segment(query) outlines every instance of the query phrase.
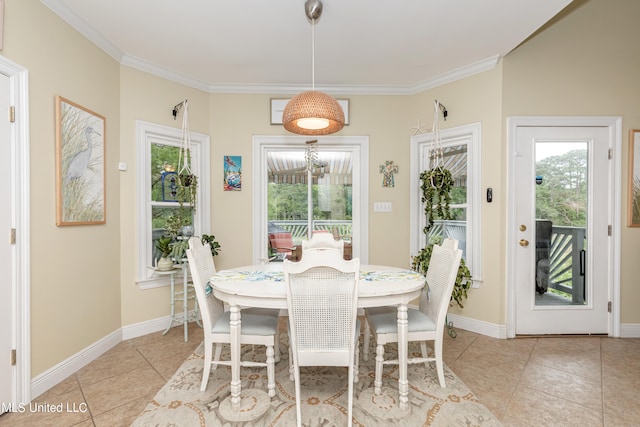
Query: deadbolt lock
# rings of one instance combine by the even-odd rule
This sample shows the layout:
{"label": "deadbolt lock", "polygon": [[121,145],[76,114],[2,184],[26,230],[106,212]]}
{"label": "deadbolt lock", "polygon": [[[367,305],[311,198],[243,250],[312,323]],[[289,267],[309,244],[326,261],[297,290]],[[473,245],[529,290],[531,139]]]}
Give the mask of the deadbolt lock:
{"label": "deadbolt lock", "polygon": [[520,245],[524,247],[528,246],[529,245],[529,241],[525,239],[521,239],[519,242]]}
{"label": "deadbolt lock", "polygon": [[527,228],[526,225],[522,224],[519,226],[519,230],[523,232],[524,230],[525,232]]}

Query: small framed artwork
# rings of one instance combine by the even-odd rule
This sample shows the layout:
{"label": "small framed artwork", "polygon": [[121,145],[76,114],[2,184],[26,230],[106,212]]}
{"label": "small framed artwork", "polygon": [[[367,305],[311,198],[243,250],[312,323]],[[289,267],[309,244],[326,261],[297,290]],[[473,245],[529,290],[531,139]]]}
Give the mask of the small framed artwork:
{"label": "small framed artwork", "polygon": [[630,131],[629,142],[629,167],[628,200],[628,227],[640,227],[640,129],[635,129]]}
{"label": "small framed artwork", "polygon": [[106,210],[105,187],[106,121],[105,117],[60,96],[56,96],[56,106],[55,110],[56,120],[56,199],[57,205],[56,226],[106,224]]}
{"label": "small framed artwork", "polygon": [[224,156],[224,191],[240,191],[242,186],[242,160],[241,156]]}
{"label": "small framed artwork", "polygon": [[[283,113],[284,109],[288,102],[289,102],[290,98],[271,98],[271,114],[270,125],[283,125]],[[349,125],[349,99],[336,99],[342,108],[344,113],[345,119],[345,125]]]}

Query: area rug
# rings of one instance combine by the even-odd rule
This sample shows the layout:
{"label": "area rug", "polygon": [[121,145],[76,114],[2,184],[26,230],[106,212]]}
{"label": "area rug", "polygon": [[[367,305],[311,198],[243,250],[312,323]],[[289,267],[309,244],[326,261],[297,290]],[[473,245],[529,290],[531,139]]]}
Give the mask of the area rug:
{"label": "area rug", "polygon": [[[236,412],[230,408],[230,368],[222,366],[212,371],[206,392],[199,391],[203,366],[203,343],[196,349],[157,394],[134,423],[132,427],[207,426],[296,426],[296,418],[294,382],[289,379],[287,337],[281,334],[281,359],[276,365],[276,397],[268,398],[266,368],[241,368],[242,398],[240,409]],[[354,426],[461,426],[501,426],[500,422],[475,396],[455,374],[445,366],[446,388],[439,387],[435,365],[418,364],[409,366],[409,409],[400,411],[398,404],[398,366],[389,365],[384,368],[382,395],[375,395],[373,387],[375,368],[372,355],[367,362],[360,361],[358,381],[355,385],[353,416]],[[347,426],[347,368],[305,367],[301,369],[301,393],[303,426]],[[243,360],[265,361],[264,347],[242,346]],[[419,355],[419,347],[410,344],[410,357]],[[393,357],[394,346],[387,346],[387,357]],[[229,358],[228,345],[222,356]]]}

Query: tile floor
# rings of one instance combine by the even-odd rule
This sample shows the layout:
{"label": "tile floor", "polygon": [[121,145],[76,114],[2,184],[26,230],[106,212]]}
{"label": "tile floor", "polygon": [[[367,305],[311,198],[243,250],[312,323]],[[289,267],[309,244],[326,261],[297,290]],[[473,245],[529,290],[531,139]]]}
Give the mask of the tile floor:
{"label": "tile floor", "polygon": [[[640,426],[640,339],[612,339],[605,337],[552,337],[499,340],[458,329],[456,340],[446,336],[444,348],[445,362],[506,426]],[[189,342],[184,342],[181,327],[174,327],[165,337],[159,332],[125,341],[36,399],[36,403],[56,405],[64,402],[64,413],[40,412],[11,413],[0,416],[0,426],[110,427],[129,426],[202,339],[202,329],[191,323]]]}

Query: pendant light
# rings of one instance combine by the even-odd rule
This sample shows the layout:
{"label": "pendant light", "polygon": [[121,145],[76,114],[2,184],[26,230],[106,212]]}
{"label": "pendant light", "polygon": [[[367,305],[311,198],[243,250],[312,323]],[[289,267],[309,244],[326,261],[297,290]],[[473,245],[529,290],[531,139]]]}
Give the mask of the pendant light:
{"label": "pendant light", "polygon": [[287,104],[283,112],[283,122],[284,128],[293,133],[304,135],[327,135],[340,131],[344,126],[344,112],[338,102],[331,95],[315,90],[315,39],[314,34],[315,22],[322,14],[322,2],[318,0],[306,0],[305,5],[305,12],[312,24],[312,90],[301,93],[293,97]]}

